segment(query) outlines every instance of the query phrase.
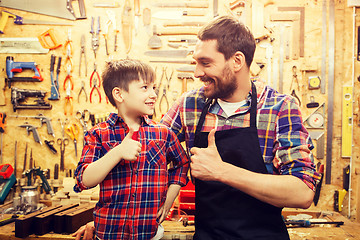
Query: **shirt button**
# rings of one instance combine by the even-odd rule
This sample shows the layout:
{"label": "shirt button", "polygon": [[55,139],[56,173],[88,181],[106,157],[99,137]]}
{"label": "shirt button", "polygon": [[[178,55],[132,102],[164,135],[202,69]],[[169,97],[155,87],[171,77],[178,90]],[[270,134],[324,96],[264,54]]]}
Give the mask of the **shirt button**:
{"label": "shirt button", "polygon": [[135,197],[137,195],[134,193],[133,192],[132,197]]}
{"label": "shirt button", "polygon": [[228,124],[230,123],[230,120],[226,120],[225,123]]}
{"label": "shirt button", "polygon": [[135,170],[134,173],[137,174],[138,174],[138,170]]}

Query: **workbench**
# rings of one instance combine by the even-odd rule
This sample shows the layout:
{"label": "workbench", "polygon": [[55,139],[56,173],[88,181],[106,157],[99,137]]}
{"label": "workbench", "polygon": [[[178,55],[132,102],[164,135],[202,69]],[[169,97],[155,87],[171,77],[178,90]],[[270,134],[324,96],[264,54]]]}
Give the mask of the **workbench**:
{"label": "workbench", "polygon": [[[327,212],[326,217],[330,221],[343,221],[344,225],[338,227],[331,225],[315,225],[311,227],[289,227],[288,229],[291,240],[302,240],[306,239],[313,240],[329,239],[342,240],[360,239],[360,223],[356,223],[351,221],[337,212]],[[165,221],[163,225],[165,229],[164,240],[173,240],[171,239],[184,240],[191,239],[195,229],[194,226],[190,226],[184,227],[182,222],[172,221]],[[12,240],[15,239],[21,239],[15,237],[15,223],[11,223],[4,226],[0,227],[0,239]],[[50,233],[41,236],[31,235],[24,239],[30,240],[49,239],[54,240],[75,239],[68,234],[56,234]],[[284,214],[303,213],[313,215],[320,215],[320,212],[298,211],[292,211],[292,210]]]}

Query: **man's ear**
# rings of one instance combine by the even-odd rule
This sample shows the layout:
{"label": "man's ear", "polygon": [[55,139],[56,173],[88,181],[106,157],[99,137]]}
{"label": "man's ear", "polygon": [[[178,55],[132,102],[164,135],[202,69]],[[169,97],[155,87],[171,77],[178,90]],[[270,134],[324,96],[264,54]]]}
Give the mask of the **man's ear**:
{"label": "man's ear", "polygon": [[234,71],[236,72],[243,68],[245,66],[246,66],[245,56],[241,51],[237,51],[234,55],[233,57],[234,63]]}
{"label": "man's ear", "polygon": [[112,93],[113,97],[116,102],[121,102],[119,103],[123,102],[124,98],[123,100],[122,90],[120,88],[116,87],[114,89],[113,87]]}

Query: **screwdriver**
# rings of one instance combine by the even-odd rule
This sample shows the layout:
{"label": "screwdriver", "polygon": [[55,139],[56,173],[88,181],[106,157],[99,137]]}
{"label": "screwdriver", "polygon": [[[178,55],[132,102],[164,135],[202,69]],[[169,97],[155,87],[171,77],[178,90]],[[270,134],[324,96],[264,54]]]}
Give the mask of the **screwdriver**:
{"label": "screwdriver", "polygon": [[337,227],[344,224],[344,222],[342,221],[319,221],[301,220],[286,220],[285,223],[287,225],[293,225],[301,227],[309,227],[315,224],[333,224],[337,226]]}
{"label": "screwdriver", "polygon": [[2,165],[3,161],[3,134],[5,131],[5,125],[6,113],[1,112],[0,115],[0,131],[1,135],[0,146],[1,144],[0,149],[0,162]]}

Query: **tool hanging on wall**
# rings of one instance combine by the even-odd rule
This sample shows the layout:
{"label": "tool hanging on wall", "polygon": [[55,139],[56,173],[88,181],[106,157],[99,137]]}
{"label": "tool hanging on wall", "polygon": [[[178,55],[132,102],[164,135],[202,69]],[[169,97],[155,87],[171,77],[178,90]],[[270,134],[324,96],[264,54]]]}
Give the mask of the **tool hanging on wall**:
{"label": "tool hanging on wall", "polygon": [[31,118],[35,119],[39,119],[40,121],[40,126],[43,126],[41,125],[46,124],[47,128],[47,133],[52,136],[55,137],[54,131],[51,123],[51,119],[47,117],[40,113],[36,116],[26,116],[18,115],[14,116],[14,115],[9,116],[9,117],[16,118],[22,118],[29,119]]}
{"label": "tool hanging on wall", "polygon": [[92,103],[92,96],[95,90],[96,90],[97,93],[99,98],[99,103],[101,103],[101,96],[100,89],[101,81],[99,73],[97,71],[97,65],[95,61],[94,65],[94,69],[91,75],[90,80],[90,85],[91,89],[90,94],[90,103]]}
{"label": "tool hanging on wall", "polygon": [[38,39],[39,38],[29,37],[16,37],[14,38],[0,38],[0,53],[4,53],[9,54],[13,53],[22,54],[46,54],[50,51],[47,49],[43,48]]}
{"label": "tool hanging on wall", "polygon": [[27,133],[29,136],[31,131],[33,133],[33,137],[35,141],[36,142],[40,144],[41,146],[42,144],[42,143],[39,136],[37,129],[38,128],[26,122],[23,124],[18,126],[24,128],[25,128],[27,132]]}
{"label": "tool hanging on wall", "polygon": [[77,158],[77,142],[80,131],[80,127],[75,123],[70,123],[67,127],[66,125],[65,131],[66,133],[74,143],[75,158],[76,156]]}
{"label": "tool hanging on wall", "polygon": [[321,81],[319,76],[310,76],[308,79],[308,89],[310,90],[319,89],[321,84]]}
{"label": "tool hanging on wall", "polygon": [[85,89],[85,82],[83,81],[81,81],[81,88],[78,94],[78,103],[80,103],[80,95],[83,93],[85,95],[85,99],[86,103],[88,101],[88,97]]}
{"label": "tool hanging on wall", "polygon": [[79,78],[81,75],[81,71],[82,59],[84,59],[85,69],[84,67],[85,71],[85,76],[87,76],[87,67],[86,50],[86,45],[85,36],[83,33],[81,36],[81,43],[80,52],[79,69]]}
{"label": "tool hanging on wall", "polygon": [[[11,89],[11,103],[13,104],[13,108],[14,112],[18,109],[52,109],[52,105],[44,100],[45,97],[47,92],[38,90],[24,89],[20,89],[13,87]],[[34,103],[30,103],[26,104],[28,98],[35,98]]]}
{"label": "tool hanging on wall", "polygon": [[349,86],[343,86],[343,90],[342,111],[342,137],[341,135],[342,141],[342,157],[351,157],[352,149],[352,136],[353,114],[353,95],[352,97],[353,91],[353,87]]}
{"label": "tool hanging on wall", "polygon": [[92,34],[92,47],[94,54],[95,60],[96,58],[96,53],[99,47],[99,35],[101,30],[100,29],[100,16],[98,16],[98,22],[96,30],[96,33],[94,30],[95,19],[96,18],[92,17],[91,24],[91,29],[90,33]]}
{"label": "tool hanging on wall", "polygon": [[151,20],[151,9],[147,8],[144,8],[143,11],[143,23],[145,30],[150,37],[152,33],[151,32],[151,26],[150,28]]}
{"label": "tool hanging on wall", "polygon": [[307,129],[323,129],[324,127],[325,117],[324,119],[325,113],[325,103],[322,103],[319,107],[314,110],[310,115],[303,120],[303,122],[305,125]]}
{"label": "tool hanging on wall", "polygon": [[348,191],[349,191],[350,171],[351,170],[349,165],[343,169],[343,189],[339,190],[335,190],[334,197],[334,210],[338,212],[341,212],[344,206],[343,205],[343,201]]}
{"label": "tool hanging on wall", "polygon": [[3,134],[5,131],[5,125],[6,115],[7,117],[6,113],[2,112],[0,112],[0,163],[3,163]]}
{"label": "tool hanging on wall", "polygon": [[66,93],[64,107],[64,114],[67,115],[72,115],[73,113],[73,99],[71,95],[71,90],[72,90],[70,82],[69,82],[67,87],[66,89]]}
{"label": "tool hanging on wall", "polygon": [[[267,59],[267,85],[271,86],[271,80],[272,80],[271,76],[272,70],[271,72],[272,66],[271,68],[272,63],[273,51],[273,46],[269,43],[265,43],[267,44],[261,44],[258,46],[265,48],[266,50],[265,58]],[[275,82],[275,79],[274,80]]]}
{"label": "tool hanging on wall", "polygon": [[44,48],[52,50],[62,46],[61,42],[58,39],[58,38],[55,33],[54,29],[51,28],[46,31],[38,36],[40,43]]}
{"label": "tool hanging on wall", "polygon": [[315,108],[319,106],[319,103],[317,102],[315,102],[315,100],[314,96],[310,96],[310,103],[309,103],[305,106],[308,108]]}
{"label": "tool hanging on wall", "polygon": [[17,1],[11,0],[0,0],[0,7],[6,7],[35,13],[62,18],[70,20],[82,19],[86,19],[86,14],[84,0],[78,0],[80,17],[76,17],[74,9],[72,5],[73,1],[45,0],[15,0]]}
{"label": "tool hanging on wall", "polygon": [[132,44],[132,12],[131,14],[132,7],[129,0],[125,0],[124,6],[122,14],[122,33],[124,45],[126,54],[127,54],[130,52]]}
{"label": "tool hanging on wall", "polygon": [[[59,88],[59,84],[57,80],[58,79],[54,79],[54,67],[56,59],[56,57],[55,55],[51,55],[50,66],[50,73],[51,83],[50,98],[49,96],[48,100],[59,100],[60,98]],[[57,60],[60,61],[61,61],[61,59]]]}
{"label": "tool hanging on wall", "polygon": [[[14,82],[39,82],[43,81],[43,79],[38,68],[36,63],[34,62],[14,62],[14,57],[10,56],[6,56],[6,70],[7,78],[4,80],[8,83],[8,87],[11,88],[11,83]],[[15,73],[21,73],[24,69],[27,70],[25,69],[33,70],[34,72],[34,76],[30,77],[15,77]]]}
{"label": "tool hanging on wall", "polygon": [[192,16],[204,16],[206,15],[206,11],[202,9],[201,10],[197,9],[188,9],[186,10],[169,10],[159,11],[155,12],[152,16],[154,18],[166,20],[179,20],[183,18],[183,17]]}

